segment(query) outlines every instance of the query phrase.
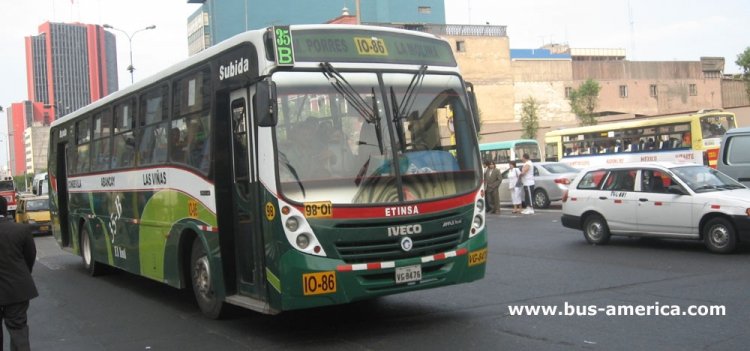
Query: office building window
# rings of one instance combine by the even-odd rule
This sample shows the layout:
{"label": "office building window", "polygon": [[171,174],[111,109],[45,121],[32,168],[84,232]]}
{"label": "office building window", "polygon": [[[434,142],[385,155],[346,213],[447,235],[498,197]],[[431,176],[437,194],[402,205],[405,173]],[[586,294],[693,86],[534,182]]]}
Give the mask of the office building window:
{"label": "office building window", "polygon": [[689,84],[689,95],[692,96],[697,96],[697,88],[696,84]]}
{"label": "office building window", "polygon": [[649,86],[650,96],[653,97],[657,97],[658,90],[657,89],[657,85],[653,85],[653,84]]}
{"label": "office building window", "polygon": [[572,92],[572,87],[565,87],[564,94],[565,94],[565,98],[570,98],[570,96]]}
{"label": "office building window", "polygon": [[429,6],[419,6],[418,9],[418,13],[421,14],[431,14],[431,7]]}
{"label": "office building window", "polygon": [[627,98],[628,96],[628,89],[627,85],[620,85],[619,88],[619,94],[621,98]]}

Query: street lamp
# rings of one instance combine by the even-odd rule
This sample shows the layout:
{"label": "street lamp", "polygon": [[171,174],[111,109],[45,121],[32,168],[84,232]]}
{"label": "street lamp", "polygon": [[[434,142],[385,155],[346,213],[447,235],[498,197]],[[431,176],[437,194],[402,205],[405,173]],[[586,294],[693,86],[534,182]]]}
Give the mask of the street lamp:
{"label": "street lamp", "polygon": [[154,29],[157,27],[155,25],[151,25],[137,30],[131,33],[125,31],[114,27],[108,24],[104,24],[102,28],[115,30],[121,32],[126,35],[129,41],[129,53],[130,63],[127,69],[131,75],[131,85],[134,81],[133,73],[135,69],[133,65],[132,44],[132,38],[138,33],[142,31]]}

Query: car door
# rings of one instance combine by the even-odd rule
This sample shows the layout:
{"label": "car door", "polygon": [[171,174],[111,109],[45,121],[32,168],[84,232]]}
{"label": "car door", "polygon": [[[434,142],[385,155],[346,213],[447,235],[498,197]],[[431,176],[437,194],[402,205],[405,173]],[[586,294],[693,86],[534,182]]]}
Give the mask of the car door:
{"label": "car door", "polygon": [[509,169],[504,170],[501,175],[502,181],[499,188],[499,201],[502,203],[510,202],[512,201],[509,187],[508,182],[509,182],[508,177],[508,175]]}
{"label": "car door", "polygon": [[601,188],[596,199],[596,207],[604,217],[612,233],[620,233],[635,232],[637,229],[636,212],[637,202],[637,194],[634,185],[637,171],[634,169],[615,169],[610,171]]}
{"label": "car door", "polygon": [[693,197],[689,195],[680,195],[667,192],[669,185],[677,184],[671,176],[662,170],[650,168],[644,168],[639,171],[638,186],[638,202],[636,214],[638,222],[638,232],[668,236],[697,236],[697,229],[692,223],[692,207]]}

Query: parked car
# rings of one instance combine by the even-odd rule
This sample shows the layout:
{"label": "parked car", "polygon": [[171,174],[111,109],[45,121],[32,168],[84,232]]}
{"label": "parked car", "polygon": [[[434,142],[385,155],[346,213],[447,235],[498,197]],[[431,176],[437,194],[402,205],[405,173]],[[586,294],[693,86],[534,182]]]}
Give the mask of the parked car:
{"label": "parked car", "polygon": [[717,169],[733,178],[746,186],[750,186],[750,151],[750,126],[743,128],[738,128],[730,129],[723,137],[717,161]]}
{"label": "parked car", "polygon": [[32,234],[51,234],[51,220],[49,202],[48,196],[23,197],[19,198],[15,218],[16,222],[32,225]]}
{"label": "parked car", "polygon": [[719,253],[731,253],[740,241],[750,241],[750,190],[727,175],[706,166],[690,164],[631,164],[585,170],[572,182],[568,191],[563,197],[562,224],[566,227],[582,230],[585,238],[590,244],[606,244],[612,235],[618,235],[703,240],[709,250]]}
{"label": "parked car", "polygon": [[[560,201],[564,192],[570,183],[580,171],[566,164],[557,162],[535,162],[534,166],[535,188],[533,196],[534,208],[548,208],[551,201]],[[499,191],[500,203],[511,203],[511,197],[508,185],[508,169],[502,172],[502,181]],[[522,165],[519,160],[519,170]]]}

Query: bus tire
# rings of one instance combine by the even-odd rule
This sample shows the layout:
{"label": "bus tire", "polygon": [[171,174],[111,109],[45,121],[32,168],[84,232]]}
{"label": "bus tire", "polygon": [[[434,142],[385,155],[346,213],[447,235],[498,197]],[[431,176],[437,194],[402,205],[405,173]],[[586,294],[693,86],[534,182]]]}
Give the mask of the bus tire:
{"label": "bus tire", "polygon": [[610,234],[608,226],[605,219],[600,214],[592,214],[587,216],[584,222],[583,231],[584,236],[588,243],[592,245],[603,245],[607,244],[610,238]]}
{"label": "bus tire", "polygon": [[533,197],[534,207],[537,208],[544,209],[548,208],[550,204],[550,200],[548,195],[544,189],[539,188],[534,191]]}
{"label": "bus tire", "polygon": [[93,257],[93,250],[92,252],[93,242],[92,237],[89,231],[86,223],[81,223],[80,234],[80,244],[82,261],[84,267],[90,276],[97,276],[102,275],[105,271],[105,265],[96,261]]}
{"label": "bus tire", "polygon": [[733,252],[737,245],[737,236],[734,227],[726,218],[717,217],[708,221],[703,227],[703,237],[705,245],[711,252],[724,254]]}
{"label": "bus tire", "polygon": [[196,301],[202,313],[207,317],[212,319],[216,319],[220,318],[224,303],[215,294],[211,277],[212,273],[209,259],[205,249],[200,239],[196,238],[193,242],[191,253],[190,268],[190,274],[192,286]]}

